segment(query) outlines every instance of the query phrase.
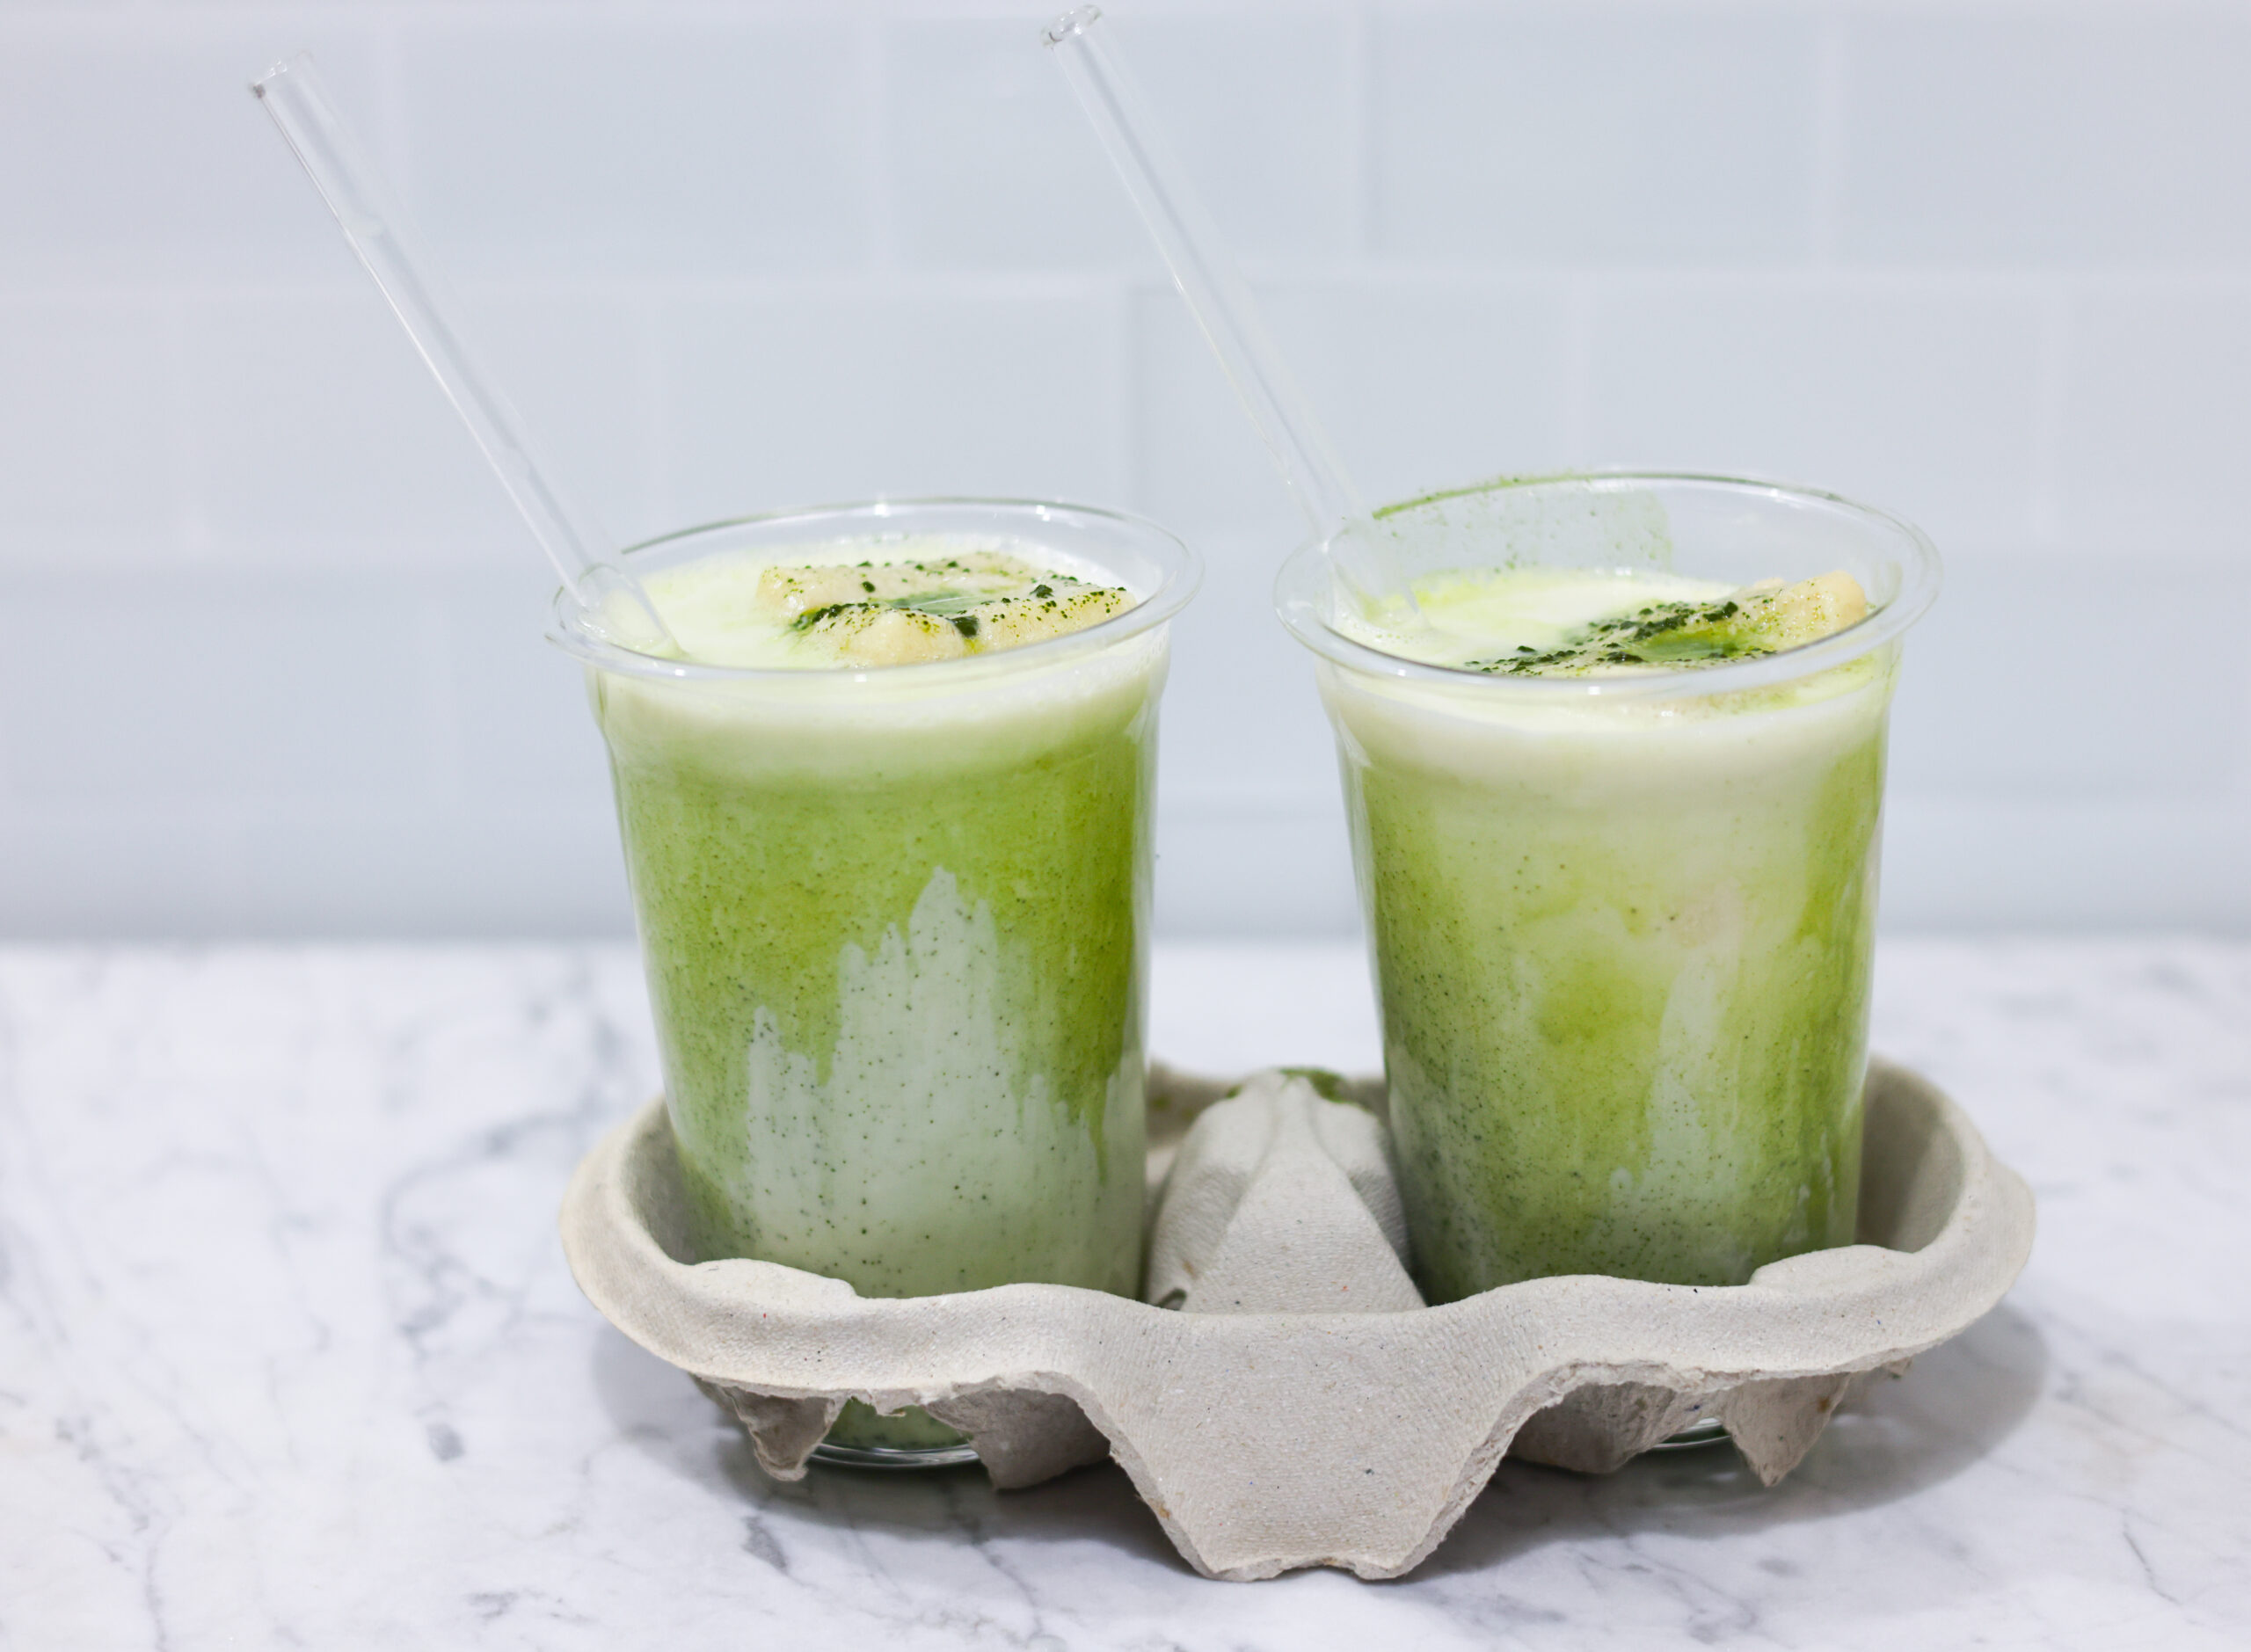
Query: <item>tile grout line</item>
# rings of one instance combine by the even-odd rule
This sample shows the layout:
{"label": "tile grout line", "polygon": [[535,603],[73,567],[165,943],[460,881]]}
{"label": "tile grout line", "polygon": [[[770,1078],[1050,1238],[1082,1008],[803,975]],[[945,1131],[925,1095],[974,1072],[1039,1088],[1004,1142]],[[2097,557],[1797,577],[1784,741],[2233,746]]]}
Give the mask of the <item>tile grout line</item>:
{"label": "tile grout line", "polygon": [[[1653,290],[1722,287],[1936,294],[2021,291],[2029,280],[2077,295],[2251,297],[2251,266],[2063,267],[2042,263],[1806,265],[1467,261],[1373,256],[1242,258],[1245,277],[1257,283],[1350,283],[1375,287],[1485,287],[1564,280],[1595,280],[1623,287]],[[470,276],[453,282],[464,298],[617,298],[622,288],[676,299],[757,300],[807,297],[1035,297],[1071,294],[1094,281],[1145,273],[1112,261],[1066,266],[915,269],[807,266],[798,273],[714,276],[608,273]],[[284,277],[190,273],[170,279],[106,280],[99,273],[0,281],[0,315],[12,309],[176,300],[188,304],[363,298],[370,289],[355,265],[346,273]]]}
{"label": "tile grout line", "polygon": [[1561,355],[1563,370],[1562,443],[1566,464],[1583,467],[1599,462],[1592,448],[1594,411],[1593,363],[1598,295],[1592,282],[1582,280],[1568,282],[1563,290],[1563,319]]}
{"label": "tile grout line", "polygon": [[403,25],[395,18],[387,19],[375,30],[370,57],[376,88],[375,129],[370,135],[378,160],[410,214],[417,220],[427,218],[425,205],[415,199],[411,123],[405,108]]}
{"label": "tile grout line", "polygon": [[658,531],[666,531],[679,520],[671,460],[673,433],[664,351],[665,317],[663,301],[636,288],[627,298],[628,323],[633,344],[632,397],[637,403],[643,507],[650,522],[664,525]]}
{"label": "tile grout line", "polygon": [[424,782],[433,807],[463,811],[470,804],[465,742],[458,686],[447,665],[451,656],[473,640],[463,634],[458,609],[443,600],[437,579],[428,580],[414,608],[415,644],[421,682],[422,718],[429,736],[424,761]]}
{"label": "tile grout line", "polygon": [[166,451],[177,548],[184,561],[195,562],[212,558],[217,547],[200,482],[206,467],[200,462],[200,422],[195,416],[190,388],[186,305],[175,299],[157,304],[163,344]]}
{"label": "tile grout line", "polygon": [[1110,290],[1111,332],[1116,354],[1115,398],[1117,404],[1114,480],[1120,499],[1137,513],[1144,510],[1146,495],[1143,481],[1146,464],[1142,439],[1145,388],[1140,351],[1137,350],[1139,290],[1130,278],[1118,278]]}
{"label": "tile grout line", "polygon": [[1376,171],[1373,161],[1369,22],[1366,4],[1353,6],[1340,18],[1344,63],[1343,107],[1339,117],[1344,135],[1343,170],[1344,248],[1347,260],[1364,263],[1372,252],[1376,216],[1373,200]]}
{"label": "tile grout line", "polygon": [[1814,76],[1813,190],[1810,230],[1811,262],[1818,269],[1832,268],[1839,262],[1845,139],[1847,46],[1843,17],[1832,9],[1824,18],[1817,39]]}
{"label": "tile grout line", "polygon": [[2072,308],[2069,295],[2051,284],[2038,295],[2038,340],[2032,416],[2030,528],[2034,542],[2051,550],[2064,538],[2065,520],[2062,446],[2072,365]]}
{"label": "tile grout line", "polygon": [[[1436,288],[1477,290],[1571,280],[1639,292],[1726,290],[1854,292],[1876,295],[1985,295],[2022,294],[2033,283],[2042,291],[2080,296],[2251,298],[2251,268],[2066,270],[2041,265],[1834,266],[1479,264],[1379,258],[1286,259],[1243,258],[1245,278],[1257,285],[1339,285],[1409,293]],[[975,270],[808,270],[796,275],[705,278],[667,276],[478,277],[455,283],[465,300],[619,299],[623,293],[669,301],[766,302],[840,298],[968,300],[1071,298],[1108,280],[1141,279],[1118,265],[1091,263],[1078,266]],[[253,279],[48,282],[0,287],[0,316],[12,309],[175,302],[188,306],[300,301],[360,302],[371,295],[363,276],[277,280],[262,275]]]}
{"label": "tile grout line", "polygon": [[884,23],[879,18],[864,18],[855,27],[859,55],[859,81],[866,173],[863,180],[867,206],[867,258],[872,269],[887,273],[900,273],[898,206],[891,164],[891,147],[894,137],[890,101],[890,77],[885,59]]}

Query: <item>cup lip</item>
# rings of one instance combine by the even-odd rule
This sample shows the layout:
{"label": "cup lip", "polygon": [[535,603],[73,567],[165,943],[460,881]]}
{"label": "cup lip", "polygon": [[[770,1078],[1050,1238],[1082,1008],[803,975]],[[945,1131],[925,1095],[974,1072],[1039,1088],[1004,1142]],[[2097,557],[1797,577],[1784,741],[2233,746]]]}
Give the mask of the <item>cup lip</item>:
{"label": "cup lip", "polygon": [[1801,647],[1726,664],[1592,678],[1513,676],[1404,659],[1368,646],[1335,630],[1325,618],[1330,586],[1326,552],[1335,533],[1301,544],[1285,562],[1273,588],[1278,615],[1288,631],[1322,659],[1361,674],[1475,693],[1521,703],[1701,697],[1785,684],[1860,659],[1900,637],[1930,608],[1942,583],[1941,559],[1928,535],[1905,519],[1825,490],[1771,480],[1685,470],[1603,469],[1503,478],[1430,492],[1376,511],[1377,519],[1422,505],[1508,488],[1592,483],[1623,489],[1648,484],[1689,484],[1841,509],[1878,527],[1895,538],[1901,550],[1902,586],[1894,598],[1854,626]]}
{"label": "cup lip", "polygon": [[849,535],[851,524],[877,525],[914,512],[935,509],[973,509],[1020,515],[1038,522],[1062,515],[1089,518],[1120,528],[1158,563],[1162,574],[1156,586],[1129,610],[1079,630],[1018,647],[955,659],[850,670],[822,667],[739,666],[665,657],[628,648],[592,632],[568,590],[557,587],[551,599],[548,640],[584,664],[609,672],[663,681],[787,684],[814,693],[809,685],[886,685],[934,687],[967,683],[1100,651],[1160,626],[1177,614],[1201,585],[1203,561],[1177,535],[1147,518],[1110,508],[1059,500],[937,494],[798,506],[708,521],[644,540],[622,549],[624,559],[725,530],[803,522],[808,527]]}

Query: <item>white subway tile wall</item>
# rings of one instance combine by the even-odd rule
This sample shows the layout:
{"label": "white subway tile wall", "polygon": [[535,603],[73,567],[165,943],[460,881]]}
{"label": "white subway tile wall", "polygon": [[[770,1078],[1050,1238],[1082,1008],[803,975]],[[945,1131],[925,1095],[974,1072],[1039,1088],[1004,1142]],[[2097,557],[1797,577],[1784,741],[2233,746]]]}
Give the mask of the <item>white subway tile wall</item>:
{"label": "white subway tile wall", "polygon": [[[941,491],[1060,496],[1145,511],[1208,558],[1206,588],[1178,626],[1162,756],[1158,919],[1171,935],[1343,933],[1357,921],[1330,746],[1305,661],[1270,617],[1271,572],[1301,530],[1045,53],[1039,5],[497,0],[135,4],[20,1],[0,9],[0,932],[23,935],[550,935],[622,930],[629,921],[601,753],[574,669],[542,641],[548,584],[536,552],[244,86],[269,61],[310,46],[456,277],[487,355],[570,476],[620,539],[796,502]],[[1923,522],[1950,559],[1948,593],[1911,646],[1896,722],[1885,899],[1894,926],[2251,928],[2251,682],[2240,636],[2251,593],[2251,8],[2241,4],[1665,1],[1439,5],[1117,2],[1109,20],[1267,303],[1273,329],[1368,493],[1380,499],[1494,473],[1635,462],[1779,476],[1857,493]]]}

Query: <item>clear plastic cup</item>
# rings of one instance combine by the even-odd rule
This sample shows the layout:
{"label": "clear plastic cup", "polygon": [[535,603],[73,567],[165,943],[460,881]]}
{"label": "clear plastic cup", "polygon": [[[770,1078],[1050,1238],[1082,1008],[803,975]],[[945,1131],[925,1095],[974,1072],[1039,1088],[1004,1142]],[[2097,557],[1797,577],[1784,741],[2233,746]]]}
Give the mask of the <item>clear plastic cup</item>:
{"label": "clear plastic cup", "polygon": [[1381,1015],[1394,1140],[1420,1284],[1439,1303],[1536,1276],[1602,1274],[1694,1284],[1738,1284],[1767,1261],[1854,1241],[1888,710],[1904,634],[1935,596],[1940,566],[1928,540],[1897,518],[1825,494],[1752,482],[1682,475],[1599,475],[1492,483],[1381,512],[1410,576],[1509,564],[1662,569],[1738,584],[1847,570],[1866,588],[1873,611],[1861,623],[1801,649],[1702,668],[1579,679],[1503,675],[1415,663],[1366,648],[1330,625],[1335,594],[1322,544],[1300,549],[1277,583],[1280,617],[1308,648],[1335,730]]}
{"label": "clear plastic cup", "polygon": [[[1144,1020],[1155,730],[1171,619],[1191,593],[1199,571],[1191,552],[1161,528],[1110,512],[1056,503],[943,499],[852,505],[725,522],[659,539],[627,553],[641,576],[710,555],[788,553],[811,561],[877,559],[904,536],[943,535],[1038,559],[1060,553],[1132,589],[1137,606],[1088,630],[1023,647],[944,661],[870,669],[747,670],[632,653],[594,634],[571,602],[557,600],[551,637],[586,665],[594,710],[607,741],[696,1260],[750,1255],[845,1280],[866,1296],[916,1296],[1035,1281],[1138,1292],[1144,1190]],[[960,1460],[970,1454],[959,1436],[918,1412],[882,1418],[855,1402],[821,1449],[825,1456],[897,1465]]]}

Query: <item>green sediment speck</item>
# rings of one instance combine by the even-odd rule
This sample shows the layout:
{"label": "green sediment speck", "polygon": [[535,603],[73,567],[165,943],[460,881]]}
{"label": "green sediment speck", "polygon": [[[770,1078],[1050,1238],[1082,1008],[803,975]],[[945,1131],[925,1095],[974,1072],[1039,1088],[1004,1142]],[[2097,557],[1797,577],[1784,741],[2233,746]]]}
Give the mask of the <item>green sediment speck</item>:
{"label": "green sediment speck", "polygon": [[[873,578],[857,580],[861,599],[820,603],[800,611],[786,622],[790,632],[801,635],[825,629],[859,630],[890,613],[902,613],[927,622],[945,622],[978,652],[989,633],[986,622],[1030,611],[1054,616],[1082,616],[1080,623],[1091,623],[1131,605],[1124,588],[1102,586],[1050,571],[1027,588],[991,570],[951,558],[936,562],[901,562],[885,565],[890,569],[905,570],[934,582],[934,587],[882,595]],[[823,571],[815,566],[785,573],[788,588],[801,596],[806,591],[806,578]]]}

